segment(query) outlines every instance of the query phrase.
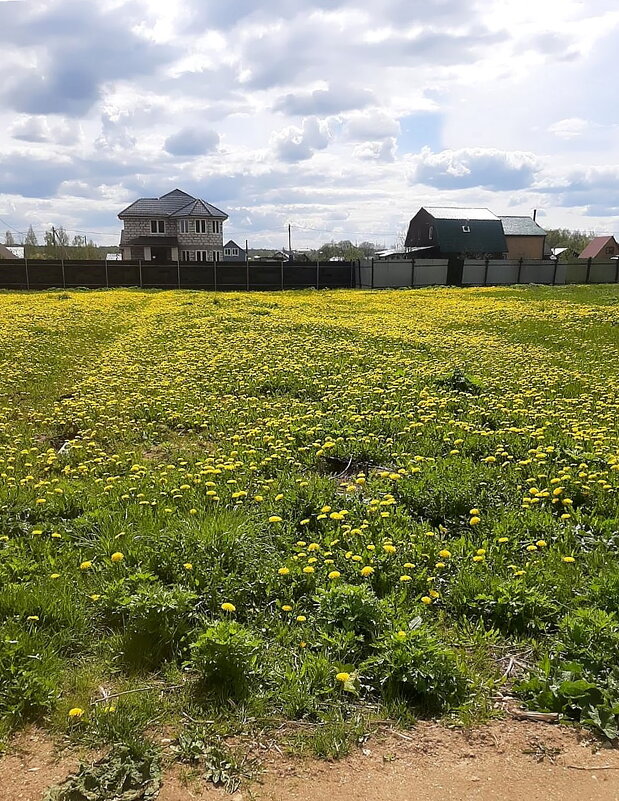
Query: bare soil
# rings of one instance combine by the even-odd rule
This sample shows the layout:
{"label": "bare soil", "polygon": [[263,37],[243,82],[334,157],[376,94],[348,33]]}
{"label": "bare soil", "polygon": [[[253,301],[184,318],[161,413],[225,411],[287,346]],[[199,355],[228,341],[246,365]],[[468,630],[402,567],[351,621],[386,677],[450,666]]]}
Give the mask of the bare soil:
{"label": "bare soil", "polygon": [[[575,729],[538,723],[504,721],[466,732],[427,722],[408,732],[383,731],[373,736],[346,759],[336,762],[286,756],[268,744],[255,744],[253,753],[261,767],[254,780],[232,797],[177,766],[166,772],[158,801],[213,801],[227,799],[238,801],[288,801],[307,799],[314,801],[539,801],[619,801],[619,749],[606,747],[590,735]],[[21,733],[14,739],[8,753],[0,759],[0,801],[40,801],[43,791],[76,768],[81,755],[73,750],[58,751],[47,735],[35,729]]]}

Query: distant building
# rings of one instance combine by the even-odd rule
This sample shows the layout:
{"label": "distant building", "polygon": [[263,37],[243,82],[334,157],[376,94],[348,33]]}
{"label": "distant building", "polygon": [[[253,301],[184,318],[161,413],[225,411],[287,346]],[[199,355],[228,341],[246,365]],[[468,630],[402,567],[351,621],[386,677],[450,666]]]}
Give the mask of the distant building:
{"label": "distant building", "polygon": [[120,244],[124,259],[140,259],[157,262],[184,261],[219,261],[223,254],[223,224],[228,218],[227,214],[203,200],[194,197],[180,190],[176,189],[159,198],[140,198],[118,215],[124,224]]}
{"label": "distant building", "polygon": [[508,250],[507,258],[516,260],[523,259],[535,259],[542,260],[545,256],[546,231],[537,224],[530,216],[500,216]]}
{"label": "distant building", "polygon": [[579,258],[599,262],[606,262],[619,256],[619,245],[613,236],[607,235],[603,236],[595,237],[580,254]]}
{"label": "distant building", "polygon": [[223,247],[223,261],[237,261],[245,259],[245,249],[232,240],[229,240]]}
{"label": "distant building", "polygon": [[[0,244],[0,259],[24,259],[24,247],[13,246],[9,246]],[[21,251],[21,254],[14,252],[16,251]]]}
{"label": "distant building", "polygon": [[441,258],[453,256],[468,258],[487,258],[500,259],[505,258],[508,250],[501,219],[485,208],[422,207],[411,220],[404,246],[410,254],[418,253],[421,258]]}

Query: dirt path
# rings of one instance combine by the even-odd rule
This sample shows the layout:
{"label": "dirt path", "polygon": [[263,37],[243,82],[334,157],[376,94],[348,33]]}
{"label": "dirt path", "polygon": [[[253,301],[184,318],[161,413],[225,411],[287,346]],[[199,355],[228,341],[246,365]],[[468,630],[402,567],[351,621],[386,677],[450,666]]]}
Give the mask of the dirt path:
{"label": "dirt path", "polygon": [[[448,729],[437,724],[423,724],[402,736],[389,732],[376,735],[347,759],[334,763],[281,756],[274,751],[258,752],[263,771],[256,781],[233,796],[197,781],[186,783],[177,768],[166,774],[159,801],[213,801],[227,799],[240,801],[424,801],[619,801],[619,749],[603,748],[589,737],[571,729],[532,723],[501,722],[468,732]],[[46,735],[33,731],[18,735],[9,754],[0,759],[0,801],[40,801],[43,791],[76,767],[79,755],[64,751],[59,758]]]}

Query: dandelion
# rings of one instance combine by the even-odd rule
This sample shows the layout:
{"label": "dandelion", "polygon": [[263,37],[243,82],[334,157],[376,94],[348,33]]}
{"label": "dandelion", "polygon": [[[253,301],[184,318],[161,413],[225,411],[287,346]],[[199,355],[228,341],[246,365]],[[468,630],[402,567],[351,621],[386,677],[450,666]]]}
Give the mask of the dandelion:
{"label": "dandelion", "polygon": [[366,577],[371,576],[374,572],[374,568],[368,565],[366,566],[365,566],[360,570],[360,574],[364,577]]}
{"label": "dandelion", "polygon": [[314,573],[315,572],[315,568],[312,566],[307,566],[303,568],[303,573],[307,574],[309,575]]}
{"label": "dandelion", "polygon": [[444,559],[450,558],[452,555],[450,551],[445,549],[439,551],[439,556]]}
{"label": "dandelion", "polygon": [[476,526],[481,522],[480,517],[476,516],[472,516],[469,521],[470,526]]}
{"label": "dandelion", "polygon": [[420,599],[423,604],[427,605],[431,605],[432,603],[432,598],[429,596],[422,596],[421,599]]}
{"label": "dandelion", "polygon": [[290,572],[289,568],[285,567],[280,567],[278,570],[278,574],[282,576],[288,576]]}
{"label": "dandelion", "polygon": [[503,544],[508,542],[510,538],[506,537],[499,537],[497,541],[499,543]]}
{"label": "dandelion", "polygon": [[273,515],[268,518],[268,522],[274,524],[283,522],[281,517],[276,515]]}
{"label": "dandelion", "polygon": [[291,605],[285,604],[281,606],[283,612],[291,612],[293,608]]}
{"label": "dandelion", "polygon": [[50,574],[50,576],[51,579],[57,579],[61,577],[61,574],[59,573],[54,573]]}
{"label": "dandelion", "polygon": [[71,718],[80,718],[84,715],[84,711],[82,708],[78,707],[73,707],[75,708],[70,709],[67,715]]}
{"label": "dandelion", "polygon": [[574,557],[570,556],[564,556],[563,555],[562,560],[564,563],[573,563],[576,561]]}
{"label": "dandelion", "polygon": [[336,680],[339,682],[344,683],[348,682],[350,679],[350,674],[346,672],[339,672],[336,676]]}
{"label": "dandelion", "polygon": [[87,570],[91,568],[92,566],[92,561],[83,561],[80,565],[80,570]]}
{"label": "dandelion", "polygon": [[27,617],[27,620],[30,621],[36,622],[40,620],[39,616],[35,615],[31,615]]}
{"label": "dandelion", "polygon": [[303,623],[307,621],[307,617],[304,615],[299,615],[296,617],[296,621],[300,623]]}
{"label": "dandelion", "polygon": [[112,563],[118,563],[124,560],[124,554],[120,552],[116,552],[112,554],[111,559]]}
{"label": "dandelion", "polygon": [[193,568],[193,564],[189,562],[187,562],[183,564],[183,566],[187,571],[191,571]]}
{"label": "dandelion", "polygon": [[340,578],[341,577],[341,573],[339,571],[335,570],[333,571],[332,571],[328,574],[328,578],[331,580],[336,580]]}
{"label": "dandelion", "polygon": [[399,579],[400,582],[405,582],[403,583],[409,582],[413,579],[412,578],[410,575],[401,575]]}
{"label": "dandelion", "polygon": [[235,605],[229,602],[225,602],[221,604],[221,608],[224,612],[228,613],[232,613],[236,612],[236,608]]}

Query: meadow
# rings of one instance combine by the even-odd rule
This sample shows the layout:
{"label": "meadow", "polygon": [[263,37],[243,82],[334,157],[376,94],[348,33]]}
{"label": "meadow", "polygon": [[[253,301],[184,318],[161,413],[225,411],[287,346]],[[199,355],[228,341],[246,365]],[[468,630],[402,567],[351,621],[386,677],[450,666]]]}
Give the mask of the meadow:
{"label": "meadow", "polygon": [[619,370],[619,288],[570,286],[366,292],[354,291],[227,294],[125,290],[0,294],[0,737],[34,720],[56,734],[94,745],[109,743],[145,749],[153,732],[170,731],[182,760],[224,743],[228,735],[292,721],[290,748],[338,757],[377,719],[411,725],[419,716],[446,717],[465,726],[498,715],[496,696],[509,694],[535,710],[557,712],[615,739],[619,717],[619,514]]}

